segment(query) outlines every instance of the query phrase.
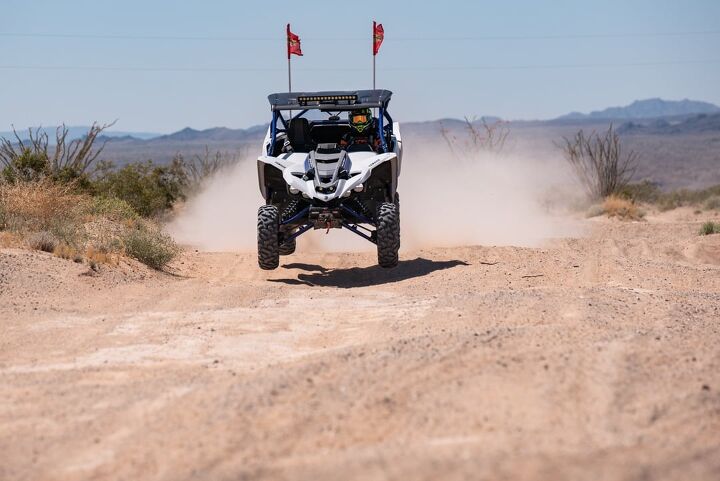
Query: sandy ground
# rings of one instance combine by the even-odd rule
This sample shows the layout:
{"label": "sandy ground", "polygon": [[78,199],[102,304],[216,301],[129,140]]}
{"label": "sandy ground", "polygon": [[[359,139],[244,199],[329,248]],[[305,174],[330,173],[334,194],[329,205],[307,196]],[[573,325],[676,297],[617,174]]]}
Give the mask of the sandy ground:
{"label": "sandy ground", "polygon": [[391,272],[376,268],[373,254],[303,254],[284,258],[281,268],[268,274],[257,269],[253,253],[186,253],[174,266],[173,275],[153,273],[130,263],[89,276],[87,266],[21,250],[0,250],[0,480],[243,480],[247,479],[380,480],[540,479],[545,480],[720,480],[720,235],[698,237],[699,223],[687,212],[636,222],[590,221],[586,238],[555,240],[543,248],[469,247],[405,251],[400,266]]}

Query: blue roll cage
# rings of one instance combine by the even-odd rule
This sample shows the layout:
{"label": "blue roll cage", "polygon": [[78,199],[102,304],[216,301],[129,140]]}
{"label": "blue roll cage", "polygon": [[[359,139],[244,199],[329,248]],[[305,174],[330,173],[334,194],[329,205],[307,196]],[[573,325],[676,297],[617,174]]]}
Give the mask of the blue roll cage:
{"label": "blue roll cage", "polygon": [[[306,109],[300,110],[297,114],[292,116],[287,120],[283,117],[280,110],[273,109],[270,127],[271,133],[271,138],[267,150],[267,155],[273,155],[272,150],[275,144],[278,133],[287,131],[289,122],[294,119],[301,117],[310,110],[319,110],[327,112],[332,112],[351,111],[364,107],[360,105],[350,107],[344,106],[340,106],[336,109],[329,106],[325,106],[317,109]],[[387,120],[389,128],[387,133],[391,136],[393,133],[393,121],[387,109],[387,101],[378,107],[377,135],[381,142],[381,147],[382,153],[387,152],[387,140],[385,134],[385,125],[383,119]],[[324,120],[315,122],[316,124],[341,125],[345,122],[338,121],[334,122]],[[278,119],[282,125],[282,128],[278,128]]]}

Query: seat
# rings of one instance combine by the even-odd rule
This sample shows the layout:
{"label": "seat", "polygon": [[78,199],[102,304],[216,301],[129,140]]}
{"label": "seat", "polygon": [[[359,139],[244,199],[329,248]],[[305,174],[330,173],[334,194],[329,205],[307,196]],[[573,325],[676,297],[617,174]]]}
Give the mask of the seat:
{"label": "seat", "polygon": [[291,119],[288,128],[287,135],[293,150],[297,152],[309,152],[312,148],[312,140],[310,134],[310,127],[308,119],[301,117]]}

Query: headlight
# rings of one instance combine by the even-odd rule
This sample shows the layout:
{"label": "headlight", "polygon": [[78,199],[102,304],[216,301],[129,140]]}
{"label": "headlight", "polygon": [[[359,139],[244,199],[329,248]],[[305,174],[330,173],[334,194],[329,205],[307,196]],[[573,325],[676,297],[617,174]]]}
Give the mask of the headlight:
{"label": "headlight", "polygon": [[363,183],[359,184],[353,188],[353,191],[358,192],[362,192],[364,188]]}
{"label": "headlight", "polygon": [[300,191],[296,187],[290,186],[289,189],[290,194],[292,194],[294,195],[299,193]]}

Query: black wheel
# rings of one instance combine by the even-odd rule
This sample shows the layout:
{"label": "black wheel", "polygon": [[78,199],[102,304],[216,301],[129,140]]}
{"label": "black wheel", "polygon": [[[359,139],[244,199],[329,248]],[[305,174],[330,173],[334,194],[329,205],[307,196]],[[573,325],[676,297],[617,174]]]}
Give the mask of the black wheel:
{"label": "black wheel", "polygon": [[278,239],[279,223],[279,212],[276,206],[270,205],[264,205],[259,208],[258,213],[257,235],[258,241],[258,263],[260,268],[266,270],[271,270],[279,267],[279,243]]}
{"label": "black wheel", "polygon": [[398,252],[400,245],[400,230],[399,209],[397,204],[388,202],[378,204],[376,220],[377,235],[376,236],[377,242],[378,262],[381,267],[390,268],[397,266],[398,262]]}
{"label": "black wheel", "polygon": [[290,255],[294,253],[296,249],[296,239],[291,239],[293,240],[283,242],[279,246],[279,253],[281,256]]}

